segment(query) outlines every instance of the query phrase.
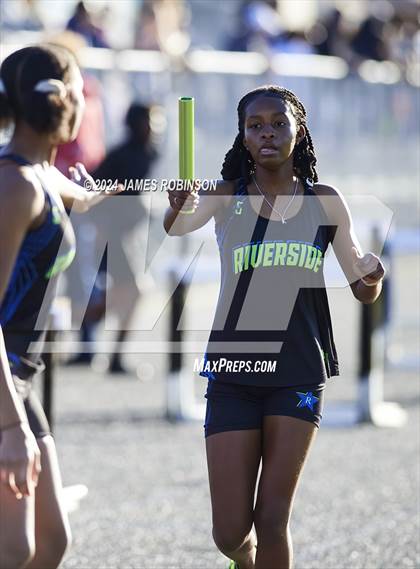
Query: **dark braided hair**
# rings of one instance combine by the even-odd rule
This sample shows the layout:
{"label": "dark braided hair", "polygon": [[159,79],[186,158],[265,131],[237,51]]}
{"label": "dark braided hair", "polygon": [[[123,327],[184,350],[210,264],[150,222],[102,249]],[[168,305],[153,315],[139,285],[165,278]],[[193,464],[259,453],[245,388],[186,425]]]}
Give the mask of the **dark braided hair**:
{"label": "dark braided hair", "polygon": [[46,43],[22,48],[10,54],[2,63],[0,69],[0,78],[3,84],[0,93],[0,128],[9,127],[11,123],[23,120],[36,131],[41,133],[63,131],[63,135],[67,133],[69,121],[73,114],[73,105],[70,100],[61,101],[55,93],[35,92],[34,87],[38,81],[46,79],[58,79],[66,82],[70,80],[73,71],[78,68],[77,62],[74,56],[68,49],[61,46]]}
{"label": "dark braided hair", "polygon": [[249,103],[259,96],[268,96],[279,97],[290,104],[299,129],[302,124],[305,128],[306,135],[295,147],[293,154],[293,168],[295,173],[299,178],[308,179],[313,183],[318,182],[318,176],[315,167],[317,161],[311,136],[306,123],[306,111],[302,103],[294,93],[282,87],[275,85],[264,85],[249,92],[240,100],[237,108],[238,116],[238,133],[232,147],[226,154],[221,171],[222,179],[227,180],[234,180],[242,176],[248,184],[255,167],[254,161],[250,153],[243,144],[246,109]]}

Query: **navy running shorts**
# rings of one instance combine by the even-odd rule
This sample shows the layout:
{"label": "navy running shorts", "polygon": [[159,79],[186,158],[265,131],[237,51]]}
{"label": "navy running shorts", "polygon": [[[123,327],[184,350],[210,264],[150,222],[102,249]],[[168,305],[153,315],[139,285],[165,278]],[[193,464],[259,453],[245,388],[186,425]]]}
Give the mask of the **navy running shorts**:
{"label": "navy running shorts", "polygon": [[319,429],[322,415],[326,382],[285,387],[251,386],[213,380],[208,380],[207,390],[204,396],[207,400],[206,412],[204,428],[206,437],[219,432],[234,430],[255,429],[262,429],[263,417],[269,415],[284,415],[299,418],[314,423]]}

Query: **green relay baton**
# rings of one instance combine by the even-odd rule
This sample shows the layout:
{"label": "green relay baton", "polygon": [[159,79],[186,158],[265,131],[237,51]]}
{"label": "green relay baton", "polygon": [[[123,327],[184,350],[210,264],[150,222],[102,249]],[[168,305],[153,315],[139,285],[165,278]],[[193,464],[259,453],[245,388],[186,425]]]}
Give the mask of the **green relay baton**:
{"label": "green relay baton", "polygon": [[[180,97],[178,101],[179,117],[179,178],[183,180],[191,180],[193,183],[195,174],[194,169],[195,164],[194,141],[194,98],[190,97]],[[180,213],[190,214],[194,212],[194,208],[188,211],[180,211]]]}

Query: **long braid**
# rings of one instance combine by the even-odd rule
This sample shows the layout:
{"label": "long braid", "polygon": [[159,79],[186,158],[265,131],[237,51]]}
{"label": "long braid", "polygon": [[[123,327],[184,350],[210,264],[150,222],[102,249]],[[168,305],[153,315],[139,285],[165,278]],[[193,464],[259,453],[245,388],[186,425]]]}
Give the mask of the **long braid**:
{"label": "long braid", "polygon": [[238,116],[238,133],[232,147],[225,156],[221,172],[222,178],[226,180],[234,180],[242,176],[249,183],[255,168],[254,162],[250,152],[243,146],[245,117],[246,109],[249,103],[260,95],[278,97],[290,103],[294,115],[297,122],[297,127],[304,126],[306,134],[300,143],[294,148],[293,167],[297,177],[309,179],[314,183],[318,181],[318,176],[315,167],[317,161],[312,139],[306,123],[306,111],[302,103],[294,93],[282,87],[275,85],[264,85],[249,92],[240,100],[237,108]]}
{"label": "long braid", "polygon": [[234,179],[240,176],[235,174],[239,171],[239,175],[243,175],[243,155],[246,150],[242,143],[241,136],[239,132],[233,144],[232,148],[227,152],[222,168],[222,175],[224,179]]}

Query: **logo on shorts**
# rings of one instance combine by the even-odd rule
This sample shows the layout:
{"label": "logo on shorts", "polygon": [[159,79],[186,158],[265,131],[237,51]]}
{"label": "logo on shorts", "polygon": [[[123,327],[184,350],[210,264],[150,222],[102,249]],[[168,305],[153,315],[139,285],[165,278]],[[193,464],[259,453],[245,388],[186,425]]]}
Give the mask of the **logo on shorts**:
{"label": "logo on shorts", "polygon": [[310,408],[312,412],[313,410],[313,406],[319,399],[310,392],[302,393],[304,392],[296,392],[300,399],[297,405],[297,407],[301,408],[306,406]]}

